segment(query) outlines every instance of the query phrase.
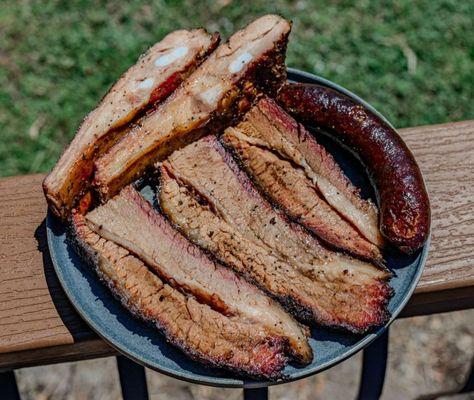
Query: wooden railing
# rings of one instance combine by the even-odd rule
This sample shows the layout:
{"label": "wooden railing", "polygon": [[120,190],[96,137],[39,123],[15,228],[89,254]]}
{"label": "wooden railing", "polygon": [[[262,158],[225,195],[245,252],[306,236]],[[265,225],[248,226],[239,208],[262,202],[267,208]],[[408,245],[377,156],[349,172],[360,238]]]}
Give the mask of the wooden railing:
{"label": "wooden railing", "polygon": [[[52,267],[46,243],[45,228],[46,205],[41,188],[42,174],[0,179],[0,372],[30,366],[116,355],[115,351],[93,333],[73,310],[60,287]],[[440,125],[401,129],[400,133],[418,160],[427,184],[432,206],[432,236],[431,247],[424,273],[414,295],[402,313],[402,317],[450,311],[474,307],[474,120]]]}

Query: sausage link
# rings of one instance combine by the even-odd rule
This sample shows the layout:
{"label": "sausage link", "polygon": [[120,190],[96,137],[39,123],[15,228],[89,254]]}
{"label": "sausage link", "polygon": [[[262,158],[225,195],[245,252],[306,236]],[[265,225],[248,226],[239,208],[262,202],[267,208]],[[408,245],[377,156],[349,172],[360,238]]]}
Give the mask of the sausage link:
{"label": "sausage link", "polygon": [[280,91],[277,99],[281,105],[302,122],[321,127],[355,153],[365,166],[375,187],[380,210],[380,229],[383,236],[391,243],[405,253],[411,253],[423,246],[429,234],[430,228],[430,208],[428,196],[420,170],[411,152],[396,131],[374,114],[348,97],[334,90],[319,85],[309,84],[287,84]]}

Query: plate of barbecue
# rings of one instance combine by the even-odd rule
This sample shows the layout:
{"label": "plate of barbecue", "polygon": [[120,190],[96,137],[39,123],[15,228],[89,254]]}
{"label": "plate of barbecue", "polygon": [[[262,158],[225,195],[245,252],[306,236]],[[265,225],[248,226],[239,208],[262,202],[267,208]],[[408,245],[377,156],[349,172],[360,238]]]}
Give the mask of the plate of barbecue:
{"label": "plate of barbecue", "polygon": [[80,126],[74,138],[42,185],[49,207],[47,219],[48,244],[55,270],[67,296],[83,319],[110,345],[134,360],[157,371],[192,382],[229,387],[259,387],[295,380],[317,373],[351,356],[381,335],[407,303],[422,272],[427,253],[430,230],[430,206],[423,179],[415,159],[392,125],[366,102],[338,85],[313,75],[285,68],[285,54],[292,23],[279,16],[268,14],[252,22],[220,44],[220,35],[200,29],[173,31],[147,51],[117,81]]}

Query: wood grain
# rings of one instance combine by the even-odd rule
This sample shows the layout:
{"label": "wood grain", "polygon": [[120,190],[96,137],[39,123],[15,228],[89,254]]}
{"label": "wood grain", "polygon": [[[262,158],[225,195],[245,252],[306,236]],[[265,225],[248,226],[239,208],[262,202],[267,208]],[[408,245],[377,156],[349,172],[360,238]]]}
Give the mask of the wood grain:
{"label": "wood grain", "polygon": [[430,197],[432,213],[432,238],[430,252],[424,274],[417,288],[417,293],[448,289],[465,286],[474,286],[474,172],[474,120],[455,123],[406,129],[400,130],[402,136],[416,157],[424,176]]}
{"label": "wood grain", "polygon": [[[0,370],[62,361],[112,355],[117,353],[98,338],[84,323],[74,311],[61,289],[53,270],[46,244],[44,219],[46,214],[46,207],[41,188],[42,175],[25,176],[0,179],[0,298]],[[415,155],[424,174],[430,195],[432,211],[432,239],[431,248],[425,271],[415,294],[404,311],[403,316],[415,315],[473,307],[474,303],[474,220],[474,120],[456,123],[405,129],[399,131]]]}
{"label": "wood grain", "polygon": [[72,343],[85,332],[90,333],[85,325],[76,315],[62,291],[55,275],[47,250],[44,220],[46,211],[46,204],[43,197],[41,187],[43,175],[19,176],[0,180],[0,261],[0,353]]}

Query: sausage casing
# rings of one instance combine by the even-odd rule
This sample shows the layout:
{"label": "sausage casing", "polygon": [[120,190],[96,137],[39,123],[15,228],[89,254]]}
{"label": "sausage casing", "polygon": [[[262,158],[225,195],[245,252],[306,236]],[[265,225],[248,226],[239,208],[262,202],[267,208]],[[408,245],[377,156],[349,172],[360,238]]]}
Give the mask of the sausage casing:
{"label": "sausage casing", "polygon": [[405,253],[411,253],[422,247],[429,235],[430,227],[430,208],[428,196],[420,170],[411,152],[396,131],[376,115],[350,98],[330,88],[313,84],[287,84],[280,91],[277,99],[281,105],[302,122],[322,128],[352,151],[364,164],[375,187],[380,209],[380,227],[382,235],[391,243]]}

